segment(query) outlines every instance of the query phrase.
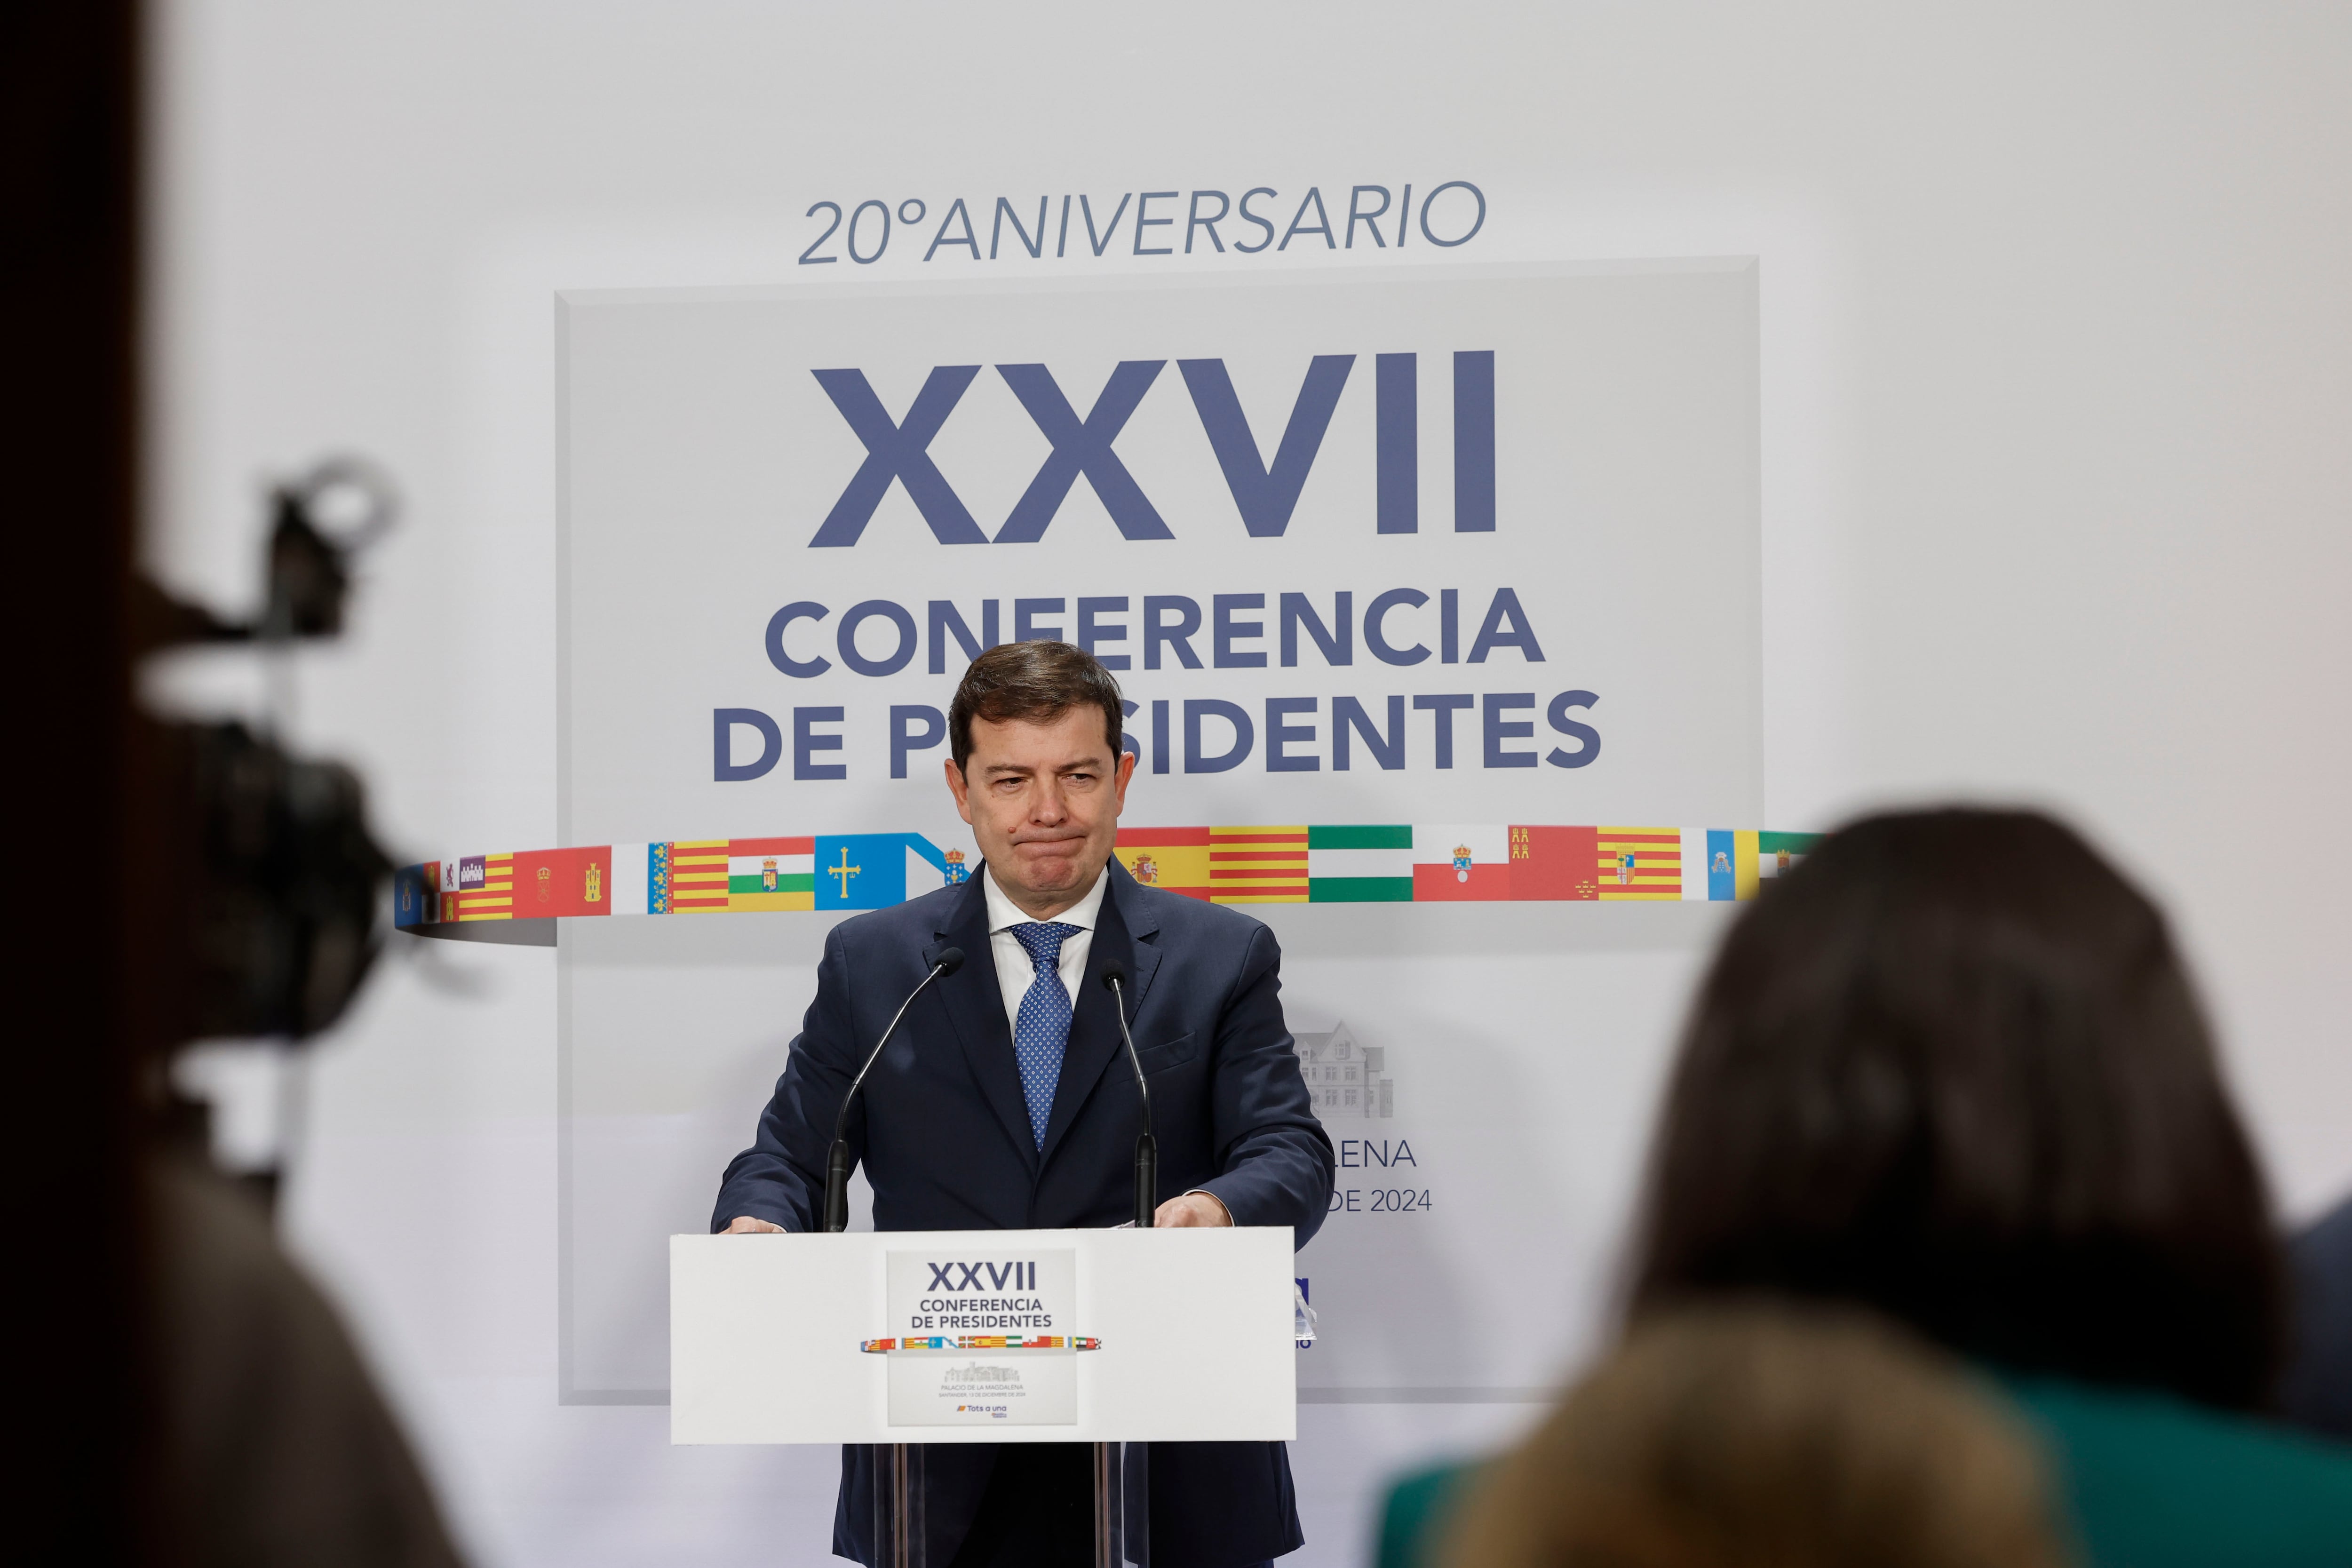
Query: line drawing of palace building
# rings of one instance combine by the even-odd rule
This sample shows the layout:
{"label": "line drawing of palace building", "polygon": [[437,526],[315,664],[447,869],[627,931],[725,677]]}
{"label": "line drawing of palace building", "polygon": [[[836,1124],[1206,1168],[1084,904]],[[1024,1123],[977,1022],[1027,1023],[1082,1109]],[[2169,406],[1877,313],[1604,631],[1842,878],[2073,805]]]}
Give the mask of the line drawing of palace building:
{"label": "line drawing of palace building", "polygon": [[1384,1076],[1385,1047],[1360,1046],[1343,1019],[1325,1033],[1294,1032],[1295,1049],[1317,1114],[1321,1119],[1391,1120],[1394,1113],[1393,1079]]}

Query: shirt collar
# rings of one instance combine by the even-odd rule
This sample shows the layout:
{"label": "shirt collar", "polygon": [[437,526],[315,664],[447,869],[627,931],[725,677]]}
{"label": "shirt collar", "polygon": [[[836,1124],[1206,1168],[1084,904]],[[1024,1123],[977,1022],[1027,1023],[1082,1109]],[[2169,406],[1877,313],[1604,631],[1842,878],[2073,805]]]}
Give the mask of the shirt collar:
{"label": "shirt collar", "polygon": [[[983,868],[982,879],[992,935],[1019,924],[1033,923],[1034,918],[1024,910],[1001,890],[992,875]],[[1075,906],[1051,918],[1055,921],[1091,931],[1097,924],[1100,907],[1108,887],[1108,865],[1087,893]]]}

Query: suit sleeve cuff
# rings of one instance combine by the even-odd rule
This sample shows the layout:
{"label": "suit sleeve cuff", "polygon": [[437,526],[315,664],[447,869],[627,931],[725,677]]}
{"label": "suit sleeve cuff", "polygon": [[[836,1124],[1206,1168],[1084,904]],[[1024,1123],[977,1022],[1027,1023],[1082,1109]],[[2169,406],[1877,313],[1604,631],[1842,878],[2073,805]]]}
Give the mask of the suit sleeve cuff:
{"label": "suit sleeve cuff", "polygon": [[1231,1205],[1225,1197],[1208,1186],[1188,1189],[1182,1195],[1203,1195],[1212,1198],[1224,1214],[1227,1226],[1234,1226],[1238,1224]]}

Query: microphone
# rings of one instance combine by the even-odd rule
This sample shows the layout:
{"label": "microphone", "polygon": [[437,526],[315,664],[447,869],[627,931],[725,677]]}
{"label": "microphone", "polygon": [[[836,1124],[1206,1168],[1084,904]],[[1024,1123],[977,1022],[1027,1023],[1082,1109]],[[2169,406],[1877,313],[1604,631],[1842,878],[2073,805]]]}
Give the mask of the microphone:
{"label": "microphone", "polygon": [[824,1220],[824,1230],[834,1234],[845,1231],[848,1223],[846,1189],[852,1164],[845,1135],[849,1115],[866,1079],[917,996],[939,978],[955,973],[965,961],[961,950],[950,946],[935,952],[929,971],[904,1000],[850,1086],[837,1114],[835,1136],[828,1155]]}
{"label": "microphone", "polygon": [[1134,1191],[1134,1226],[1139,1229],[1152,1229],[1156,1209],[1156,1142],[1153,1135],[1149,1087],[1129,1026],[1125,1012],[1123,989],[1127,977],[1124,967],[1115,962],[1105,964],[1101,981],[1113,994],[1121,1036],[1139,1091],[1141,1113],[1141,1130],[1135,1147]]}

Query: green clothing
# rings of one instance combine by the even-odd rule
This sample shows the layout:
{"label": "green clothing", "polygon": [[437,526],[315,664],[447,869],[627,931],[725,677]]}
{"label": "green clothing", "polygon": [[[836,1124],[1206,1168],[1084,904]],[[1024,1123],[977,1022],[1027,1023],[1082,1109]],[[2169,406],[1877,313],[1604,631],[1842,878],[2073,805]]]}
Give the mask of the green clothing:
{"label": "green clothing", "polygon": [[1445,1510],[1463,1484],[1475,1475],[1475,1464],[1446,1465],[1412,1473],[1391,1488],[1383,1505],[1376,1568],[1434,1568]]}
{"label": "green clothing", "polygon": [[[2054,1379],[2011,1377],[2002,1381],[2048,1445],[2074,1533],[2095,1568],[2352,1568],[2352,1447],[2251,1418],[2231,1415],[2160,1394],[2099,1387]],[[1383,1511],[1378,1568],[1434,1568],[1446,1509],[1474,1467],[1445,1466],[1412,1474],[1391,1489]]]}
{"label": "green clothing", "polygon": [[2042,1433],[2060,1473],[2056,1478],[2093,1568],[2166,1568],[2228,1564],[2235,1568],[2297,1568],[2352,1564],[2352,1448],[2268,1423],[2224,1414],[2161,1394],[2096,1387],[2056,1379],[2011,1377],[2003,1382]]}

